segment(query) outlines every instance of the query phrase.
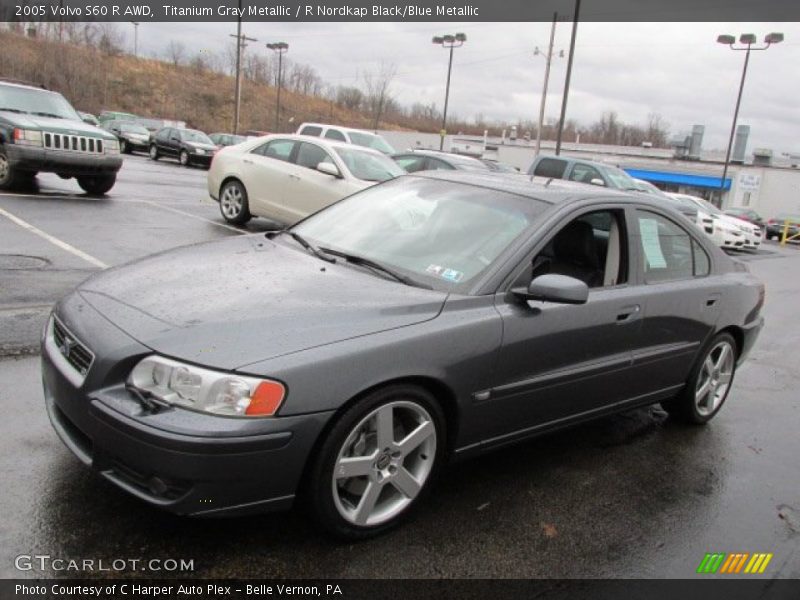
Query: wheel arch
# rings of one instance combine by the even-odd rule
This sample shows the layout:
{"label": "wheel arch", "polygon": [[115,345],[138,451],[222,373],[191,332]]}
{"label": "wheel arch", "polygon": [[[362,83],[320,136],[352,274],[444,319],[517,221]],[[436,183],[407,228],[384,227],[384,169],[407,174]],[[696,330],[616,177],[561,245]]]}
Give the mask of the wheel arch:
{"label": "wheel arch", "polygon": [[225,185],[231,181],[235,181],[239,183],[244,189],[247,194],[247,188],[241,178],[235,175],[226,175],[222,180],[219,185],[218,193],[221,198],[222,191]]}
{"label": "wheel arch", "polygon": [[722,333],[729,333],[734,339],[736,343],[737,359],[741,355],[744,344],[744,334],[743,330],[739,327],[735,325],[730,325],[718,330],[714,337]]}

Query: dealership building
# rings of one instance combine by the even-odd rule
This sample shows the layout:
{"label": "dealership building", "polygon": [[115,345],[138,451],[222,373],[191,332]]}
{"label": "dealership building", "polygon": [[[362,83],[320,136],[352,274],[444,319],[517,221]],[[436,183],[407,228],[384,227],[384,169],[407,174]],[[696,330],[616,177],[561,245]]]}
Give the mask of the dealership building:
{"label": "dealership building", "polygon": [[[776,154],[770,149],[760,148],[747,153],[748,126],[744,125],[738,128],[732,159],[723,183],[722,179],[725,151],[707,151],[702,148],[703,126],[695,125],[690,134],[671,140],[671,148],[636,147],[578,143],[562,143],[562,155],[619,166],[634,177],[649,181],[665,191],[685,193],[705,198],[724,208],[735,207],[750,207],[767,219],[781,213],[800,214],[800,155]],[[525,139],[486,138],[463,136],[448,136],[444,147],[468,154],[487,155],[526,171],[535,158],[534,141]],[[439,136],[435,134],[383,131],[384,137],[399,150],[411,148],[439,148]],[[542,154],[554,154],[555,143],[551,141],[542,141]]]}

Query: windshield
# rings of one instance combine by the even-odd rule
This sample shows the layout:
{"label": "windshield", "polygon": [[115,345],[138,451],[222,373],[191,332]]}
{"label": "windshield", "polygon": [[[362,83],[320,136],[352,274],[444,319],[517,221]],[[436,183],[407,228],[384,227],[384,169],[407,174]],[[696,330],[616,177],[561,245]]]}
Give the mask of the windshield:
{"label": "windshield", "polygon": [[57,93],[41,90],[3,86],[0,89],[0,110],[9,110],[20,113],[42,116],[48,116],[71,120],[81,120],[78,114],[64,97]]}
{"label": "windshield", "polygon": [[349,136],[352,143],[356,145],[375,149],[387,155],[395,154],[396,150],[389,145],[381,136],[363,132],[350,131]]}
{"label": "windshield", "polygon": [[210,138],[204,133],[199,131],[193,130],[182,130],[181,132],[182,140],[188,142],[192,142],[196,143],[214,145]]}
{"label": "windshield", "polygon": [[518,238],[526,232],[533,221],[549,205],[533,199],[485,188],[418,177],[406,176],[368,189],[343,200],[313,215],[293,228],[316,246],[367,258],[392,268],[418,282],[440,289],[473,282]]}
{"label": "windshield", "polygon": [[631,177],[625,172],[614,167],[605,167],[606,173],[616,188],[624,190],[634,190],[639,189],[632,177]]}
{"label": "windshield", "polygon": [[145,135],[149,135],[149,131],[142,126],[133,124],[123,124],[119,127],[121,131],[127,133],[140,134]]}
{"label": "windshield", "polygon": [[334,149],[355,178],[367,181],[384,181],[397,177],[406,173],[400,166],[391,159],[383,155],[379,155],[353,148],[342,148],[338,147]]}

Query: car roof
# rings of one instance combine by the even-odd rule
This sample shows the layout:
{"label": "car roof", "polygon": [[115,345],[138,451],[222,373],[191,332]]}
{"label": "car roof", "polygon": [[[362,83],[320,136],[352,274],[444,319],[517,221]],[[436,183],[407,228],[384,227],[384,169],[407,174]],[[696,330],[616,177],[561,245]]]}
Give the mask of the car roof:
{"label": "car roof", "polygon": [[48,89],[43,86],[39,85],[25,83],[21,81],[0,78],[0,85],[5,86],[33,90],[41,92],[46,92],[52,94],[60,95],[59,93],[53,90]]}
{"label": "car roof", "polygon": [[451,152],[439,151],[431,149],[421,149],[413,148],[408,150],[396,153],[394,156],[398,156],[412,154],[435,157],[445,160],[451,160],[456,163],[458,162],[470,164],[474,164],[476,163],[482,165],[483,161],[476,157]]}
{"label": "car roof", "polygon": [[385,156],[384,154],[374,149],[345,142],[312,136],[295,134],[271,134],[257,139],[265,143],[274,139],[285,139],[297,141],[309,142],[335,149],[356,150],[378,155]]}
{"label": "car roof", "polygon": [[325,128],[330,128],[337,129],[342,131],[351,132],[356,132],[368,134],[373,136],[380,137],[379,134],[366,130],[361,129],[342,126],[338,125],[328,124],[313,122],[303,122],[298,128],[298,130],[304,127],[309,126],[313,126]]}
{"label": "car roof", "polygon": [[413,173],[407,176],[417,177],[470,185],[527,197],[552,204],[558,204],[568,201],[599,198],[608,198],[625,202],[629,201],[656,206],[661,205],[640,194],[633,194],[610,188],[601,188],[587,184],[540,177],[533,177],[523,174],[502,173],[490,171],[481,172],[467,171],[452,171],[438,170]]}

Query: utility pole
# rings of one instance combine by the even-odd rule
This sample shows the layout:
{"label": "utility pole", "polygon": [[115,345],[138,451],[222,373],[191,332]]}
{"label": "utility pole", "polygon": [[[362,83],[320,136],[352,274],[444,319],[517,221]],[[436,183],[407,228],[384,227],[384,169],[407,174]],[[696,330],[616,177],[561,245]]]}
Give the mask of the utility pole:
{"label": "utility pole", "polygon": [[560,154],[563,131],[565,123],[567,105],[571,75],[574,56],[575,44],[577,33],[581,0],[576,0],[575,4],[575,8],[568,60],[565,83],[564,94],[563,92],[561,111],[558,129],[555,153],[556,155]]}
{"label": "utility pole", "polygon": [[443,146],[446,133],[446,124],[449,96],[453,54],[453,49],[462,46],[468,37],[463,33],[458,33],[454,35],[435,36],[431,39],[433,43],[449,49],[449,57],[446,87],[446,91],[441,129],[440,134],[440,150],[443,150]]}
{"label": "utility pole", "polygon": [[[555,31],[558,17],[557,12],[554,12],[548,49],[546,56],[546,63],[543,88],[540,104],[535,151],[535,156],[538,156],[540,152],[546,100],[551,64],[553,53]],[[560,54],[563,58],[563,49]],[[538,53],[538,47],[534,53]]]}
{"label": "utility pole", "polygon": [[[242,27],[241,16],[237,20],[237,35],[230,34],[230,37],[235,37],[237,41],[236,56],[235,98],[233,133],[238,135],[239,131],[240,117],[241,93],[241,65],[242,53],[245,41],[249,41],[256,42],[257,40],[246,36],[242,34]],[[239,0],[239,8],[241,13],[242,0]]]}
{"label": "utility pole", "polygon": [[280,103],[282,83],[282,57],[284,53],[288,52],[289,45],[283,42],[265,44],[267,48],[278,54],[279,63],[278,68],[277,95],[276,103],[275,126],[275,131],[276,133],[280,131],[280,115],[281,103]]}

